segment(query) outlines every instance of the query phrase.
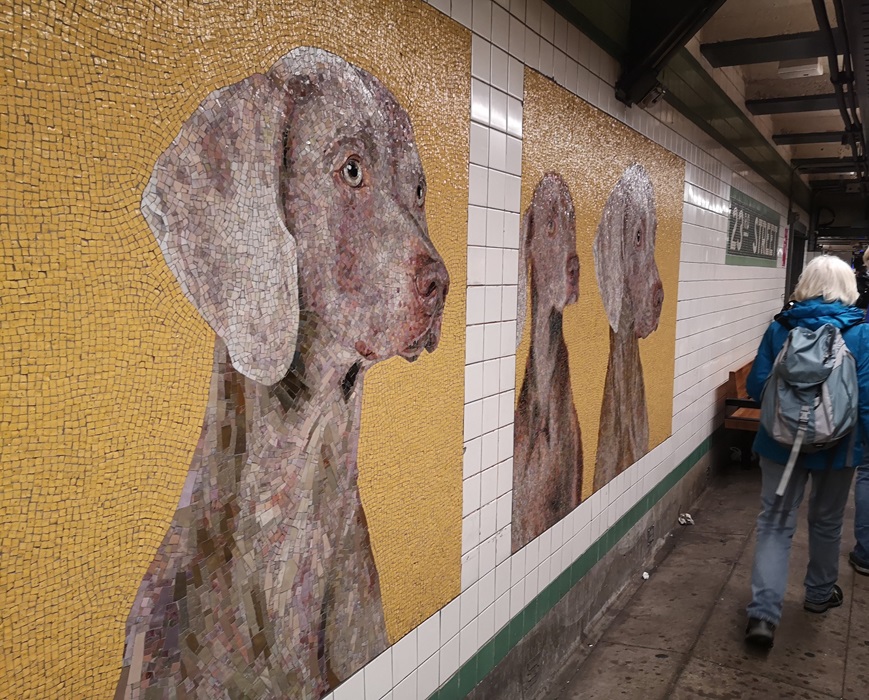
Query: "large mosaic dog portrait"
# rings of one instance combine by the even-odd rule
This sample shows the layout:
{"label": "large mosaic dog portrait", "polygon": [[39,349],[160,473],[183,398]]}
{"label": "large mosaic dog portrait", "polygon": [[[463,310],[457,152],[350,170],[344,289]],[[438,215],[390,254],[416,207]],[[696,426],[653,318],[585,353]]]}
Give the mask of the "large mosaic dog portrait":
{"label": "large mosaic dog portrait", "polygon": [[610,328],[610,348],[601,413],[594,486],[598,490],[642,457],[649,450],[649,420],[639,342],[657,329],[664,300],[664,289],[655,259],[657,220],[654,188],[646,170],[641,164],[632,164],[621,176],[607,199],[594,242],[594,262],[600,291]]}
{"label": "large mosaic dog portrait", "polygon": [[181,289],[217,335],[210,394],[201,434],[174,519],[142,582],[129,616],[119,698],[320,698],[387,647],[378,575],[357,485],[357,457],[363,382],[366,371],[379,361],[398,355],[410,361],[437,348],[450,277],[428,235],[425,211],[426,183],[408,115],[376,77],[321,49],[299,48],[282,57],[265,75],[258,74],[208,95],[157,162],[142,199],[142,211]]}
{"label": "large mosaic dog portrait", "polygon": [[576,222],[574,205],[567,183],[559,174],[548,172],[539,180],[522,221],[520,241],[517,342],[522,336],[530,286],[530,347],[515,414],[513,490],[512,550],[516,551],[549,528],[575,508],[582,499],[583,456],[581,435],[570,380],[568,351],[563,334],[564,309],[579,299],[579,261],[576,251]]}
{"label": "large mosaic dog portrait", "polygon": [[[533,540],[596,492],[609,485],[607,498],[614,500],[635,487],[643,468],[617,479],[672,434],[674,387],[676,307],[680,263],[685,161],[527,66],[524,77],[521,208],[534,219],[526,238],[533,244],[519,253],[529,262],[531,304],[518,294],[518,319],[529,313],[530,322],[518,339],[516,361],[518,399],[514,434],[513,551]],[[534,239],[548,244],[534,248]],[[573,276],[580,269],[593,273]]]}

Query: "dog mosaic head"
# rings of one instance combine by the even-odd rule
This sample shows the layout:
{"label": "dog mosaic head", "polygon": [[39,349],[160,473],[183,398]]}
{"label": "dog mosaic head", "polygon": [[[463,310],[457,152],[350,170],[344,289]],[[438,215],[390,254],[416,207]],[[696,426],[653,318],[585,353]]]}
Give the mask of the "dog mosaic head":
{"label": "dog mosaic head", "polygon": [[530,204],[523,217],[521,225],[518,298],[517,345],[522,336],[527,300],[527,278],[530,272],[533,290],[539,309],[547,311],[551,309],[561,313],[566,306],[577,301],[579,294],[579,261],[576,251],[576,224],[574,204],[567,184],[561,176],[555,173],[545,173],[536,186]]}
{"label": "dog mosaic head", "polygon": [[258,74],[209,94],[156,163],[142,200],[142,210],[175,277],[200,314],[226,344],[234,366],[244,375],[263,384],[275,384],[286,374],[293,359],[299,334],[319,336],[333,362],[365,365],[397,355],[413,360],[437,347],[449,278],[444,263],[429,238],[425,213],[426,182],[409,117],[390,92],[372,75],[321,49],[301,47],[280,58],[265,75]]}
{"label": "dog mosaic head", "polygon": [[[593,248],[596,274],[609,324],[614,332],[634,333],[637,338],[645,338],[657,328],[664,299],[663,287],[654,256],[657,224],[654,189],[646,169],[642,165],[634,164],[625,171],[608,197],[596,235]],[[633,322],[633,328],[622,328],[624,308],[630,309]]]}

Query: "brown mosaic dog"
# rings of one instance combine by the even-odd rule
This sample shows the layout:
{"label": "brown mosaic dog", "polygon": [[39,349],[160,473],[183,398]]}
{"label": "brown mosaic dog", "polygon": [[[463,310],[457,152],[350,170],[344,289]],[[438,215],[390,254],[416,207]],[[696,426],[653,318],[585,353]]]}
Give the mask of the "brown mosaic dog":
{"label": "brown mosaic dog", "polygon": [[645,338],[657,329],[664,298],[663,287],[654,256],[657,224],[654,190],[647,172],[642,165],[634,164],[627,169],[613,189],[605,205],[594,243],[594,256],[597,279],[610,327],[610,349],[601,416],[594,482],[596,491],[638,460],[649,450],[649,424],[638,339]]}
{"label": "brown mosaic dog", "polygon": [[530,266],[531,290],[531,344],[515,416],[512,547],[515,552],[566,515],[581,502],[583,461],[580,429],[573,401],[568,362],[568,352],[562,332],[563,309],[579,299],[579,261],[576,252],[576,226],[574,205],[566,183],[558,174],[546,173],[535,189],[531,203],[523,218],[520,245],[520,268],[517,339],[521,337],[526,305],[526,279]]}
{"label": "brown mosaic dog", "polygon": [[127,623],[127,641],[117,698],[319,698],[385,649],[387,642],[378,576],[357,484],[357,451],[364,374],[375,362],[399,355],[411,361],[437,347],[449,279],[444,263],[429,238],[424,207],[427,186],[408,116],[377,78],[320,49],[298,48],[280,59],[270,70],[209,94],[158,160],[142,199],[142,210],[182,290],[217,334],[210,394],[200,438],[175,517],[141,585]]}

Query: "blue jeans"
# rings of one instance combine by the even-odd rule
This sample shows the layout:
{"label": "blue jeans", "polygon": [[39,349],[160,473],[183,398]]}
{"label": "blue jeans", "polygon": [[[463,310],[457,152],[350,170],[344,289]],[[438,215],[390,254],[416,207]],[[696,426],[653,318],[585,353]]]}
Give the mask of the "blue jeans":
{"label": "blue jeans", "polygon": [[863,464],[857,470],[855,489],[855,534],[856,544],[852,554],[862,563],[869,565],[869,464]]}
{"label": "blue jeans", "polygon": [[853,468],[822,470],[808,470],[796,465],[783,499],[776,499],[775,492],[785,466],[760,456],[762,475],[762,510],[757,519],[755,555],[752,576],[752,600],[747,609],[749,617],[765,620],[778,625],[781,618],[783,600],[787,584],[790,548],[797,521],[797,514],[810,474],[812,481],[808,516],[809,534],[809,562],[804,582],[807,602],[823,602],[829,598],[838,577],[838,563],[844,512],[854,472]]}

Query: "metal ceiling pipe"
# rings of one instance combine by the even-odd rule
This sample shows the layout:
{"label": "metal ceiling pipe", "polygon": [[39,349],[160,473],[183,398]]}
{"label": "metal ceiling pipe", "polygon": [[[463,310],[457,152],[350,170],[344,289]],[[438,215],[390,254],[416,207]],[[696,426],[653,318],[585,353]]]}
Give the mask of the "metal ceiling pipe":
{"label": "metal ceiling pipe", "polygon": [[[855,170],[859,178],[863,183],[863,188],[865,192],[869,183],[869,172],[864,161],[865,149],[861,131],[858,145],[858,139],[855,133],[849,113],[838,65],[838,57],[832,30],[826,10],[824,0],[811,0],[819,28],[826,36],[828,49],[827,54],[830,73],[830,79],[834,88],[840,112],[851,147],[855,163]],[[852,76],[851,88],[853,92],[853,76]],[[847,35],[843,28],[843,33]]]}
{"label": "metal ceiling pipe", "polygon": [[860,121],[857,108],[856,92],[851,50],[849,37],[844,16],[844,9],[842,0],[834,0],[834,8],[838,27],[841,33],[843,45],[843,73],[849,77],[849,83],[848,100],[850,104],[852,116],[852,121],[855,125],[860,126]]}

